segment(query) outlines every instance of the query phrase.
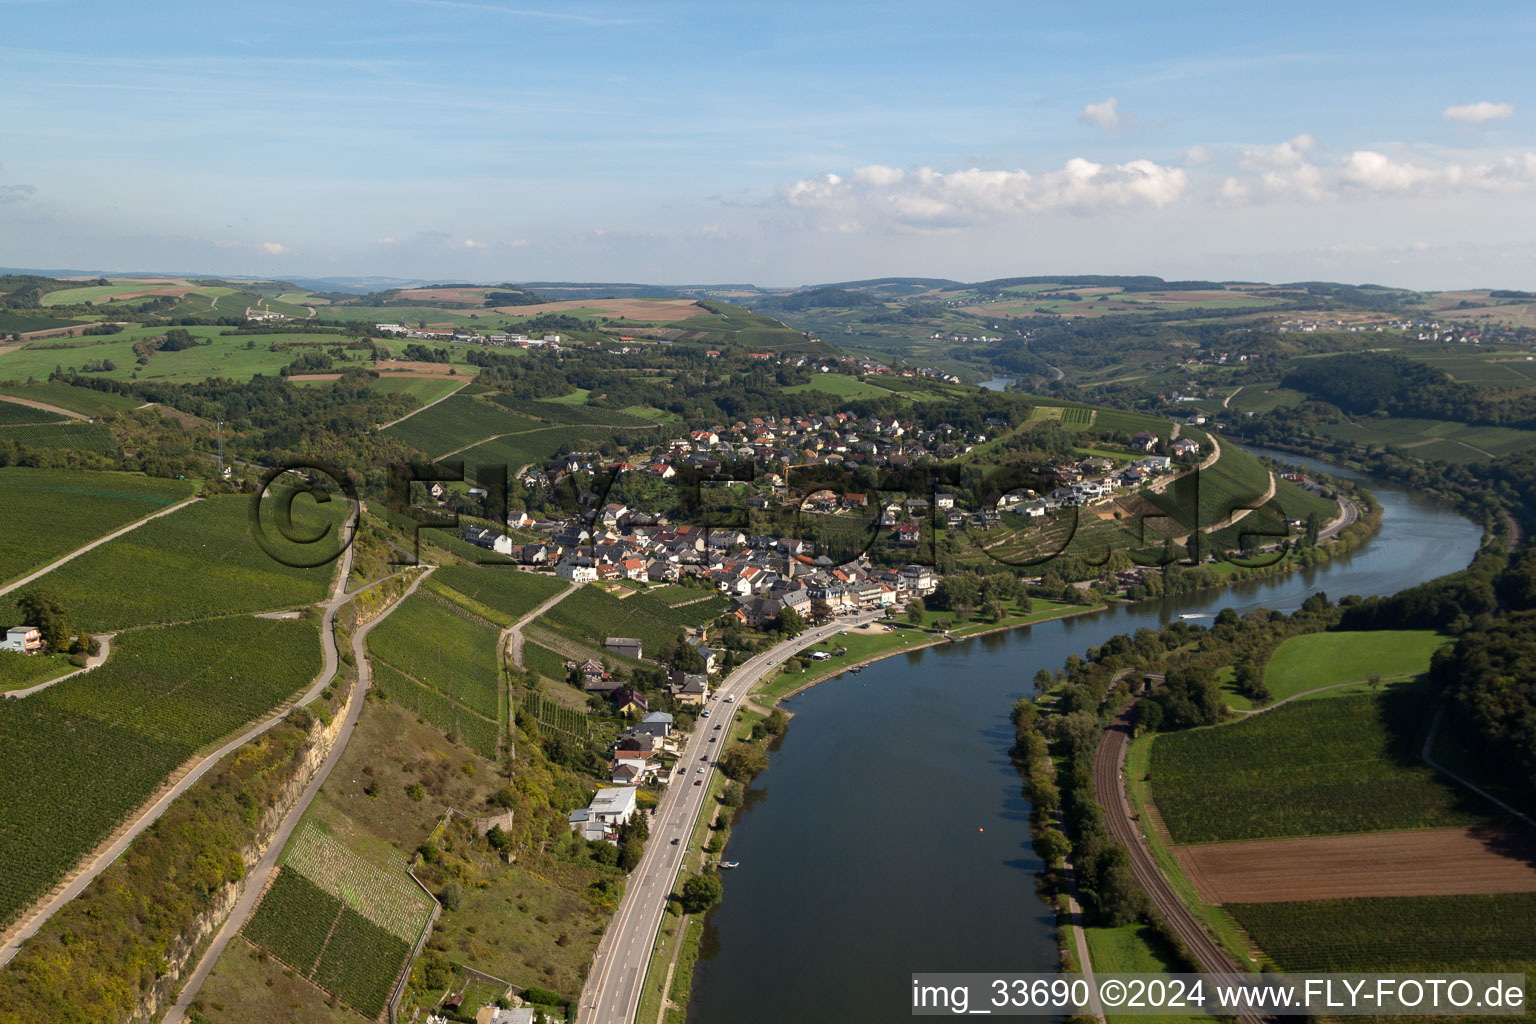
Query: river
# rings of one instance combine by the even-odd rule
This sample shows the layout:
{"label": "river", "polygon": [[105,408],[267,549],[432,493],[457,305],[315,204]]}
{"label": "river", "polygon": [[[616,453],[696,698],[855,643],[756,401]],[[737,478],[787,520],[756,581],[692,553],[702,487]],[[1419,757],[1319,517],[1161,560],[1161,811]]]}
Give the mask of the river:
{"label": "river", "polygon": [[911,972],[1032,972],[1056,969],[1053,914],[1033,893],[1039,863],[1030,846],[1029,806],[1008,755],[1013,736],[1007,712],[1040,668],[1052,669],[1115,634],[1162,625],[1181,614],[1210,614],[1224,607],[1293,610],[1319,589],[1331,596],[1388,594],[1467,566],[1480,540],[1480,527],[1389,484],[1369,482],[1384,510],[1383,531],[1358,551],[1311,570],[1228,588],[1131,605],[904,654],[822,683],[785,703],[796,715],[770,766],[752,785],[747,811],[732,833],[728,855],[743,866],[725,876],[725,899],[709,919],[688,1016],[690,1024],[774,1024],[785,1019],[860,1024],[908,1019]]}

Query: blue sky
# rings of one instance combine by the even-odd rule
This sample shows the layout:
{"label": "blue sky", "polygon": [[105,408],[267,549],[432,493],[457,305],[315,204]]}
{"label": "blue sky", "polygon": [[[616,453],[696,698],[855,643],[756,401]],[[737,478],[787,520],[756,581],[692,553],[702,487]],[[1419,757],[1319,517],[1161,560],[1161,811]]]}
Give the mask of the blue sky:
{"label": "blue sky", "polygon": [[738,281],[785,285],[893,274],[977,278],[1059,271],[1278,280],[1321,278],[1426,286],[1536,286],[1536,99],[1529,67],[1536,13],[1529,5],[1281,4],[794,3],[503,3],[492,0],[133,5],[55,0],[0,1],[0,265],[293,276],[378,275],[436,279]]}

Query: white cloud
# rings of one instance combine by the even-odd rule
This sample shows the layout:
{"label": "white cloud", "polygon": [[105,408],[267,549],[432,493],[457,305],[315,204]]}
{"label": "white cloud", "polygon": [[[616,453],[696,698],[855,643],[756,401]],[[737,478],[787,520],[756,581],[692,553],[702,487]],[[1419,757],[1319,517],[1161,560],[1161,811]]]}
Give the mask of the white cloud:
{"label": "white cloud", "polygon": [[1010,216],[1016,217],[1056,210],[1087,211],[1106,208],[1141,206],[1161,207],[1179,200],[1189,183],[1185,170],[1138,158],[1112,167],[1075,157],[1058,170],[1033,174],[1024,170],[965,170],[942,172],[926,167],[909,172],[878,166],[856,168],[846,178],[832,172],[794,182],[782,188],[779,196],[786,205],[824,215],[823,226],[843,232],[878,223],[892,223],[916,229],[941,229],[971,226]]}
{"label": "white cloud", "polygon": [[1130,126],[1135,120],[1135,115],[1121,112],[1118,107],[1118,99],[1113,96],[1101,102],[1087,104],[1080,113],[1078,119],[1082,123],[1096,126],[1107,131],[1116,131]]}
{"label": "white cloud", "polygon": [[1296,196],[1313,200],[1322,198],[1325,193],[1323,174],[1319,167],[1308,160],[1306,155],[1317,147],[1316,138],[1304,133],[1272,147],[1263,147],[1244,150],[1237,165],[1252,176],[1248,181],[1229,178],[1223,187],[1223,197],[1230,200],[1259,196],[1277,197]]}
{"label": "white cloud", "polygon": [[1511,103],[1499,103],[1483,101],[1476,103],[1450,106],[1443,111],[1442,119],[1474,123],[1482,123],[1490,121],[1511,118],[1515,112],[1515,105]]}
{"label": "white cloud", "polygon": [[1188,148],[1185,152],[1182,159],[1183,165],[1189,167],[1202,165],[1210,162],[1213,158],[1212,154],[1203,146],[1195,145]]}
{"label": "white cloud", "polygon": [[0,185],[0,203],[18,203],[30,200],[37,190],[35,186],[24,184],[16,185]]}
{"label": "white cloud", "polygon": [[259,244],[262,250],[271,255],[278,255],[287,251],[285,246],[279,243],[273,242],[264,242]]}
{"label": "white cloud", "polygon": [[465,248],[469,249],[484,248],[487,243],[479,242],[473,239],[465,238],[462,244]]}

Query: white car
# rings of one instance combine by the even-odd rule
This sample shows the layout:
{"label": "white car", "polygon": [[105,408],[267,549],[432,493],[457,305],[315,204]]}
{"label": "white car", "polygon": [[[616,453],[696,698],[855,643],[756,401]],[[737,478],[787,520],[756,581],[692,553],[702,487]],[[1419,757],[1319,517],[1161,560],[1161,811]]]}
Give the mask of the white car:
{"label": "white car", "polygon": [[727,696],[723,699],[728,703],[734,701],[734,696]]}
{"label": "white car", "polygon": [[695,773],[700,775],[704,774],[705,770],[703,767],[699,767]]}

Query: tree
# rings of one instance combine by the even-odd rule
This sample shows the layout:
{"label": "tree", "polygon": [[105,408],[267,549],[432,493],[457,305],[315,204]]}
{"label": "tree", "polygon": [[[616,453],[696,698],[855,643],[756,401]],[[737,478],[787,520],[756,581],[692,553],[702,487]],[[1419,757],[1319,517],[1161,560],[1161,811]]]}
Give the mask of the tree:
{"label": "tree", "polygon": [[44,590],[32,590],[22,595],[16,602],[24,624],[37,627],[44,643],[50,650],[59,650],[67,643],[70,634],[64,605],[56,595]]}
{"label": "tree", "polygon": [[449,880],[438,894],[438,900],[445,910],[455,911],[461,908],[463,896],[462,888],[457,881]]}
{"label": "tree", "polygon": [[717,874],[710,873],[690,877],[683,885],[679,896],[679,900],[686,914],[699,914],[708,910],[719,902],[723,893],[723,887]]}
{"label": "tree", "polygon": [[734,781],[728,781],[720,796],[720,802],[726,807],[741,807],[745,800],[745,788],[741,783]]}
{"label": "tree", "polygon": [[796,609],[785,607],[780,610],[777,620],[777,630],[784,635],[790,637],[797,636],[807,627],[803,617]]}
{"label": "tree", "polygon": [[911,624],[916,625],[921,625],[926,611],[922,597],[913,597],[908,602],[906,608],[906,617]]}
{"label": "tree", "polygon": [[983,610],[985,616],[991,621],[995,623],[1002,619],[1004,614],[1002,605],[1000,601],[995,598],[987,602]]}
{"label": "tree", "polygon": [[720,757],[719,764],[722,771],[730,780],[745,783],[767,768],[767,758],[763,751],[757,747],[747,744],[738,743],[731,746]]}
{"label": "tree", "polygon": [[703,657],[695,647],[679,636],[672,655],[671,663],[674,668],[687,673],[703,673],[705,669],[705,663]]}

